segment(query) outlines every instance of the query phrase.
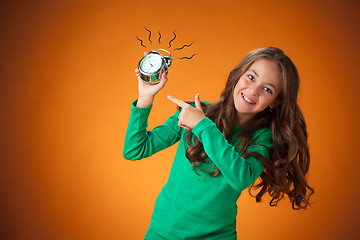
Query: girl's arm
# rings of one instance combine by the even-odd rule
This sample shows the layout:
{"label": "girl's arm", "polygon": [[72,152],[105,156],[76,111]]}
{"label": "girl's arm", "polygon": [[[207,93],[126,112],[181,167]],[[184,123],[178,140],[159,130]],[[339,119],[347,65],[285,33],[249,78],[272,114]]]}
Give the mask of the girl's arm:
{"label": "girl's arm", "polygon": [[[155,128],[151,131],[147,131],[147,122],[154,99],[156,95],[165,85],[167,81],[167,75],[164,71],[160,73],[160,82],[154,85],[148,84],[141,79],[139,70],[136,68],[135,73],[138,79],[138,85],[139,95],[138,99],[132,103],[131,114],[129,121],[124,144],[123,154],[124,158],[131,160],[136,160],[151,156],[153,154],[173,144],[179,140],[179,133],[177,123],[173,124],[174,116],[169,118],[164,125]],[[177,118],[176,113],[174,118]],[[148,54],[146,51],[144,55]]]}
{"label": "girl's arm", "polygon": [[[199,139],[203,144],[204,148],[207,155],[219,169],[224,177],[232,188],[237,191],[242,191],[251,185],[261,174],[264,168],[263,164],[253,157],[243,158],[236,150],[225,138],[216,126],[216,124],[206,117],[201,120],[192,130],[192,131]],[[271,148],[273,144],[272,137],[272,133],[270,129],[261,129],[256,132],[252,140],[257,143]],[[266,158],[269,158],[269,152],[266,147],[257,145],[252,145],[248,147],[247,151],[252,152],[257,152],[261,154]]]}
{"label": "girl's arm", "polygon": [[[173,102],[182,108],[178,121],[178,123],[182,128],[189,129],[196,135],[203,144],[205,152],[207,155],[219,169],[232,188],[237,191],[241,191],[251,185],[261,174],[264,168],[263,164],[253,157],[249,157],[245,158],[241,156],[229,142],[225,138],[214,123],[208,118],[204,114],[202,110],[198,93],[195,98],[195,107],[171,96],[167,97]],[[257,143],[271,148],[273,144],[271,130],[261,129],[261,130],[256,131],[252,140]],[[266,158],[269,158],[269,153],[267,147],[256,145],[251,145],[246,150],[250,152],[257,152],[261,154]]]}
{"label": "girl's arm", "polygon": [[150,131],[147,131],[148,121],[148,117],[150,113],[152,106],[147,107],[143,108],[137,107],[138,99],[132,103],[131,113],[125,138],[123,153],[124,158],[130,160],[137,160],[148,157],[159,151],[164,149],[176,143],[180,139],[181,129],[178,125],[178,120],[179,110],[173,116],[169,117],[165,123],[157,127]]}

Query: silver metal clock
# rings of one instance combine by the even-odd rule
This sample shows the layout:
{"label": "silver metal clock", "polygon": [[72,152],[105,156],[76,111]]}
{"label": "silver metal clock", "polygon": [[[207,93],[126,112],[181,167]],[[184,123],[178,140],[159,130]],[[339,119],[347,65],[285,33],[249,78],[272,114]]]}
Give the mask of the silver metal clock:
{"label": "silver metal clock", "polygon": [[[160,73],[163,72],[168,72],[168,67],[170,67],[172,60],[170,52],[167,51],[163,49],[157,49],[159,50],[154,50],[149,52],[149,54],[145,56],[139,61],[138,68],[140,72],[140,76],[144,82],[148,83],[149,84],[158,84],[160,81]],[[169,56],[163,56],[158,53],[158,51],[163,51],[169,54]]]}

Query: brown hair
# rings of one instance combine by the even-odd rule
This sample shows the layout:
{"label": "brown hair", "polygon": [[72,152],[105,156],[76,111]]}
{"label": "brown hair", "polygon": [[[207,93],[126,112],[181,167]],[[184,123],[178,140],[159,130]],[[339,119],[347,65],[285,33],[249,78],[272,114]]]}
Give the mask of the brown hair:
{"label": "brown hair", "polygon": [[[272,111],[268,107],[253,118],[244,130],[239,133],[237,137],[240,138],[239,145],[236,149],[241,149],[241,153],[243,157],[253,156],[263,163],[265,168],[260,177],[260,182],[256,184],[254,183],[250,186],[249,191],[250,195],[256,198],[256,202],[260,202],[263,195],[267,192],[272,198],[270,201],[270,206],[276,206],[286,193],[292,203],[292,209],[305,209],[310,205],[309,200],[314,191],[308,184],[306,179],[306,175],[309,169],[310,159],[309,151],[307,141],[307,133],[305,121],[297,102],[297,96],[299,88],[299,77],[297,69],[289,57],[285,55],[283,51],[274,47],[268,47],[255,50],[247,54],[244,58],[230,73],[227,80],[226,85],[218,101],[209,106],[203,105],[205,115],[212,120],[227,139],[229,139],[232,127],[237,119],[233,96],[234,89],[239,79],[249,68],[256,61],[265,58],[278,64],[281,70],[282,89],[277,98],[278,105]],[[261,154],[254,152],[246,152],[247,147],[255,143],[251,140],[255,130],[269,126],[272,130],[274,144],[270,152],[270,160],[264,158]],[[204,162],[205,152],[202,144],[196,136],[189,130],[186,135],[186,141],[189,145],[186,151],[186,155],[193,167],[205,171],[199,167],[200,162]],[[210,175],[214,177],[219,175],[220,171],[217,167],[216,170],[208,173]],[[261,189],[255,196],[252,194],[252,190]],[[194,144],[190,140],[194,139]]]}

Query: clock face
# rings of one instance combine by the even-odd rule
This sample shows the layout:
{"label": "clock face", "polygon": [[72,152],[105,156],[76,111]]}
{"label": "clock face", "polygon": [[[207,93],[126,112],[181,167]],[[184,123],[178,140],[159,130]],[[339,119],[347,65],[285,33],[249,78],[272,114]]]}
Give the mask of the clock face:
{"label": "clock face", "polygon": [[156,73],[160,71],[163,63],[163,60],[160,55],[156,54],[148,54],[148,55],[144,57],[141,61],[139,65],[139,68],[140,72],[147,74],[152,74]]}

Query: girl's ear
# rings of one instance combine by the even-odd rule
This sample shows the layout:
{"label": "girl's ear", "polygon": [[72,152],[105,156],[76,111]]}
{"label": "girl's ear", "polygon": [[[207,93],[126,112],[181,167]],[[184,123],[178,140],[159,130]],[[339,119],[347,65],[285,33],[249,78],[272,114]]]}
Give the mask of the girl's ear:
{"label": "girl's ear", "polygon": [[276,100],[274,101],[269,105],[270,109],[273,109],[277,107],[278,105],[278,101]]}

